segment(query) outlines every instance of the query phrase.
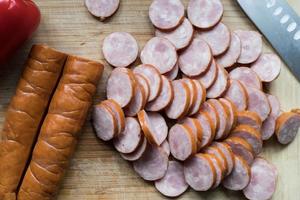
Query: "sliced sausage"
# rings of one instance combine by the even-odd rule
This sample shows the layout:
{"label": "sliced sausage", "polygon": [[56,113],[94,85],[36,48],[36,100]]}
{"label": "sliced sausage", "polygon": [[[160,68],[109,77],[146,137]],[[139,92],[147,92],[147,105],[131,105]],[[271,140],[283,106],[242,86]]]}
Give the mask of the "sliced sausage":
{"label": "sliced sausage", "polygon": [[216,177],[216,173],[215,169],[211,160],[207,158],[204,154],[199,153],[184,162],[184,174],[186,182],[195,190],[198,191],[206,191],[210,189],[213,185],[215,181]]}
{"label": "sliced sausage", "polygon": [[150,84],[145,76],[141,74],[134,74],[136,82],[139,84],[140,84],[141,87],[143,87],[145,93],[146,99],[146,101],[147,103],[150,95]]}
{"label": "sliced sausage", "polygon": [[256,73],[251,68],[245,67],[237,67],[229,73],[230,80],[231,79],[232,79],[240,81],[243,85],[244,83],[245,88],[251,87],[256,88],[261,90],[262,89],[262,85],[261,81]]}
{"label": "sliced sausage", "polygon": [[167,153],[168,157],[170,154],[170,148],[169,144],[167,140],[166,140],[159,146],[161,146],[163,150]]}
{"label": "sliced sausage", "polygon": [[264,82],[270,82],[274,80],[279,76],[281,69],[281,61],[279,57],[275,54],[271,53],[265,53],[260,56],[256,62],[251,65],[251,69],[252,69],[256,72],[260,79]]}
{"label": "sliced sausage", "polygon": [[229,28],[224,24],[220,22],[215,26],[212,28],[208,30],[199,30],[198,33],[200,37],[208,43],[212,51],[213,56],[217,56],[222,54],[228,49],[230,45],[231,35]]}
{"label": "sliced sausage", "polygon": [[188,186],[187,182],[185,180],[183,170],[183,166],[180,162],[174,161],[169,161],[167,172],[163,178],[157,181],[155,181],[155,186],[158,191],[162,194],[168,197],[176,197],[182,194],[187,190]]}
{"label": "sliced sausage", "polygon": [[238,156],[234,155],[234,167],[230,175],[229,175],[224,179],[222,183],[225,188],[231,190],[236,191],[243,190],[248,184],[249,183],[251,174],[249,165],[246,163],[244,159]]}
{"label": "sliced sausage", "polygon": [[213,85],[217,78],[218,72],[218,68],[214,59],[213,58],[208,68],[205,72],[198,76],[192,77],[195,79],[199,80],[206,89],[210,88]]}
{"label": "sliced sausage", "polygon": [[168,139],[170,147],[170,150],[173,157],[181,161],[185,160],[192,155],[196,153],[197,149],[196,138],[192,131],[192,129],[185,125],[179,124],[175,124],[170,130],[169,132]]}
{"label": "sliced sausage", "polygon": [[109,35],[104,39],[103,43],[102,50],[104,57],[108,63],[115,67],[126,67],[133,63],[136,59],[138,55],[139,48],[137,42],[134,37],[130,34],[125,32],[114,32]]}
{"label": "sliced sausage", "polygon": [[173,80],[177,78],[179,71],[179,66],[177,62],[171,71],[164,74],[169,80]]}
{"label": "sliced sausage", "polygon": [[113,143],[118,152],[123,153],[130,153],[134,152],[137,148],[142,138],[142,136],[141,129],[139,123],[136,118],[131,117],[127,117],[125,120],[125,129],[118,135],[114,138]]}
{"label": "sliced sausage", "polygon": [[147,141],[146,137],[142,136],[142,138],[139,145],[138,146],[135,150],[134,152],[126,154],[120,153],[122,154],[120,154],[123,159],[130,161],[135,161],[137,160],[142,156],[146,149],[147,145]]}
{"label": "sliced sausage", "polygon": [[148,111],[160,111],[167,107],[171,102],[173,100],[174,94],[172,85],[170,81],[164,76],[162,76],[162,86],[160,94],[152,101],[147,104],[145,109]]}
{"label": "sliced sausage", "polygon": [[214,26],[220,21],[223,14],[223,6],[220,0],[190,0],[187,9],[187,14],[189,19],[193,25],[199,28],[204,28],[202,29],[210,28]]}
{"label": "sliced sausage", "polygon": [[226,70],[221,66],[217,64],[216,64],[218,69],[217,73],[217,77],[215,81],[211,87],[207,89],[207,98],[216,98],[220,97],[227,91],[229,84],[228,78],[228,74]]}
{"label": "sliced sausage", "polygon": [[236,33],[232,32],[231,33],[231,38],[229,48],[225,53],[221,55],[216,58],[217,63],[225,68],[230,67],[236,63],[241,53],[241,41],[239,37],[238,37]]}
{"label": "sliced sausage", "polygon": [[120,68],[117,68],[113,70],[108,79],[106,88],[107,98],[108,99],[112,99],[118,103],[122,108],[128,105],[133,97],[134,96],[134,92],[135,84],[130,74],[122,70],[117,70]]}
{"label": "sliced sausage", "polygon": [[258,114],[262,121],[264,121],[269,115],[269,114],[271,111],[270,105],[267,97],[265,93],[258,89],[249,87],[246,87],[247,92],[248,96],[248,106],[247,106],[249,111],[255,112]]}
{"label": "sliced sausage", "polygon": [[155,30],[155,36],[159,37],[163,37],[169,40],[175,47],[178,50],[182,49],[188,46],[190,43],[193,37],[194,31],[193,27],[189,20],[185,18],[182,23],[176,29],[169,31],[165,31],[158,29]]}
{"label": "sliced sausage", "polygon": [[235,30],[237,31],[233,31],[237,34],[241,41],[241,45],[242,47],[240,57],[239,57],[237,62],[241,64],[248,64],[253,62],[257,60],[261,54],[262,52],[262,35],[255,31]]}
{"label": "sliced sausage", "polygon": [[223,96],[233,102],[237,109],[237,110],[241,111],[246,110],[248,102],[248,96],[246,90],[244,86],[240,81],[232,79],[230,79],[229,82],[229,86],[226,92]]}
{"label": "sliced sausage", "polygon": [[207,112],[200,112],[194,117],[200,122],[202,129],[202,135],[201,144],[201,148],[203,148],[207,146],[214,140],[215,136],[215,128],[213,124],[213,122],[210,116]]}
{"label": "sliced sausage", "polygon": [[153,144],[160,146],[166,138],[168,134],[168,128],[165,120],[159,113],[153,112],[147,112],[147,113],[143,110],[138,113],[138,118],[144,134],[150,143]]}
{"label": "sliced sausage", "polygon": [[213,127],[211,127],[215,130],[217,130],[219,127],[219,122],[220,124],[219,120],[220,122],[219,116],[216,109],[212,104],[207,101],[205,102],[204,102],[200,108],[200,111],[203,112],[207,112],[209,115],[213,123]]}
{"label": "sliced sausage", "polygon": [[212,185],[211,189],[214,189],[219,186],[223,178],[223,169],[221,163],[221,162],[218,157],[213,154],[204,154],[212,163],[216,173],[216,178],[213,185]]}
{"label": "sliced sausage", "polygon": [[217,157],[218,161],[219,162],[220,162],[222,173],[222,179],[228,171],[228,167],[227,163],[228,163],[227,159],[225,155],[218,147],[214,146],[208,146],[210,147],[206,147],[203,151],[204,153],[211,154]]}
{"label": "sliced sausage", "polygon": [[190,91],[187,84],[184,82],[180,80],[174,80],[173,82],[172,80],[172,85],[174,93],[174,97],[172,102],[171,103],[165,110],[165,112],[168,118],[173,119],[177,119],[181,117],[186,114],[189,108],[190,102]]}
{"label": "sliced sausage", "polygon": [[167,30],[172,29],[176,27],[183,21],[184,17],[184,7],[181,1],[179,0],[163,0],[165,1],[158,0],[154,0],[151,4],[149,10],[149,17],[151,21],[154,26],[160,29]]}
{"label": "sliced sausage", "polygon": [[162,80],[161,76],[159,72],[156,68],[151,65],[145,64],[144,64],[137,66],[133,71],[134,74],[140,74],[144,76],[147,80],[149,84],[150,88],[150,93],[149,97],[148,102],[154,100],[159,94],[161,90],[162,84]]}
{"label": "sliced sausage", "polygon": [[146,95],[144,89],[140,84],[136,84],[134,90],[134,95],[129,104],[124,108],[124,112],[126,116],[132,117],[136,116],[139,111],[142,110],[145,104],[146,99]]}
{"label": "sliced sausage", "polygon": [[233,103],[229,100],[225,98],[220,98],[219,100],[223,105],[223,106],[227,107],[227,108],[229,111],[229,119],[227,123],[228,123],[228,127],[230,127],[230,130],[236,126],[237,120],[237,109]]}
{"label": "sliced sausage", "polygon": [[234,154],[235,155],[242,157],[248,164],[250,167],[254,159],[254,152],[252,147],[245,139],[238,137],[231,136],[225,140],[225,144],[226,142],[230,147],[232,151]]}
{"label": "sliced sausage", "polygon": [[194,104],[190,109],[189,115],[193,115],[197,113],[200,109],[201,104],[205,101],[206,97],[206,91],[204,87],[200,81],[193,79],[191,79],[194,83],[196,87],[196,100]]}
{"label": "sliced sausage", "polygon": [[218,148],[223,153],[226,158],[227,166],[227,172],[226,176],[230,174],[233,169],[234,165],[234,155],[229,145],[223,142],[213,142],[211,146],[214,147]]}
{"label": "sliced sausage", "polygon": [[137,160],[133,162],[133,167],[135,171],[141,177],[145,180],[149,181],[153,181],[161,179],[166,173],[167,172],[168,164],[168,157],[165,151],[160,147],[159,147],[152,145],[147,145],[146,149],[142,156]]}
{"label": "sliced sausage", "polygon": [[184,124],[185,124],[191,128],[192,132],[194,135],[196,140],[197,146],[197,151],[200,150],[202,143],[202,136],[203,138],[202,132],[202,128],[201,124],[199,120],[195,118],[193,118],[187,117],[189,118],[185,118],[179,121],[179,123]]}
{"label": "sliced sausage", "polygon": [[177,62],[177,53],[175,48],[172,43],[167,40],[167,39],[159,37],[154,37],[147,42],[141,52],[140,58],[141,58],[142,63],[146,64],[150,64],[154,66],[161,74],[167,73],[167,72],[171,71]]}
{"label": "sliced sausage", "polygon": [[262,123],[262,121],[260,117],[256,112],[248,111],[239,111],[241,112],[237,112],[237,125],[243,124],[248,125],[252,127],[258,131],[262,130],[261,129]]}
{"label": "sliced sausage", "polygon": [[287,144],[293,141],[298,132],[300,125],[300,114],[292,112],[286,112],[284,113],[283,113],[277,118],[276,123],[276,134],[278,142],[282,144]]}
{"label": "sliced sausage", "polygon": [[93,122],[93,126],[96,132],[98,138],[99,138],[104,141],[108,141],[114,138],[117,132],[117,123],[112,111],[108,107],[103,104],[99,104],[95,106],[94,107],[92,115]]}
{"label": "sliced sausage", "polygon": [[120,2],[120,0],[109,0],[111,1],[103,0],[85,0],[85,5],[90,13],[96,17],[99,17],[101,21],[113,15],[117,10],[119,6]]}
{"label": "sliced sausage", "polygon": [[231,136],[234,136],[242,138],[248,142],[251,145],[254,152],[257,156],[262,151],[263,143],[260,132],[259,132],[255,129],[252,127],[248,125],[239,125],[232,131]]}
{"label": "sliced sausage", "polygon": [[259,157],[254,160],[254,161],[251,167],[251,174],[250,181],[247,187],[243,189],[243,193],[246,197],[247,199],[252,200],[264,200],[271,199],[276,189],[277,176],[278,176],[276,167],[272,164],[265,160],[265,159]]}
{"label": "sliced sausage", "polygon": [[187,113],[188,114],[192,113],[191,112],[191,108],[192,110],[195,104],[196,104],[197,98],[197,90],[196,83],[190,79],[188,78],[185,78],[181,79],[181,80],[186,83],[189,89],[190,93],[190,102],[189,107]]}
{"label": "sliced sausage", "polygon": [[204,40],[199,38],[200,37],[195,37],[191,43],[179,56],[178,63],[179,61],[179,67],[180,69],[185,75],[190,76],[197,76],[205,72],[208,68],[212,59],[212,54],[209,46]]}

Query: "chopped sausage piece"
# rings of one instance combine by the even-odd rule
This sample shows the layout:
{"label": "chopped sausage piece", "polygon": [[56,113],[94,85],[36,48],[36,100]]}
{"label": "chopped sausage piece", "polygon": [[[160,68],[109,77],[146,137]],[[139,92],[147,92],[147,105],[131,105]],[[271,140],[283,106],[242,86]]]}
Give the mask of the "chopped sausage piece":
{"label": "chopped sausage piece", "polygon": [[225,178],[222,183],[224,187],[230,190],[236,191],[243,190],[248,184],[249,183],[251,174],[249,165],[248,165],[244,159],[238,156],[234,155],[234,167],[230,175]]}
{"label": "chopped sausage piece", "polygon": [[160,147],[159,147],[152,145],[147,145],[146,149],[142,156],[137,160],[133,162],[133,167],[135,171],[141,177],[145,180],[150,181],[155,181],[160,179],[166,174],[168,167],[168,157],[166,152]]}
{"label": "chopped sausage piece", "polygon": [[249,87],[246,87],[247,92],[248,96],[248,106],[247,106],[249,111],[252,111],[257,113],[263,122],[269,115],[269,114],[271,111],[270,105],[267,97],[265,93],[258,89]]}
{"label": "chopped sausage piece", "polygon": [[226,92],[223,96],[233,102],[239,112],[240,111],[246,110],[248,102],[248,97],[247,92],[244,86],[240,81],[232,79],[230,79],[229,82],[229,86]]}
{"label": "chopped sausage piece", "polygon": [[261,55],[256,62],[251,65],[251,69],[253,69],[257,74],[261,80],[261,81],[266,82],[271,82],[276,79],[279,75],[281,70],[281,61],[279,57],[275,54],[271,53],[267,53]]}
{"label": "chopped sausage piece", "polygon": [[293,141],[297,134],[300,126],[300,114],[292,112],[286,112],[284,113],[283,113],[277,118],[276,123],[276,134],[278,142],[282,144],[287,144]]}
{"label": "chopped sausage piece", "polygon": [[[145,64],[143,64],[138,66],[133,70],[134,75],[135,74],[140,74],[144,76],[147,80],[149,84],[150,88],[150,93],[148,101],[149,102],[155,99],[159,94],[161,90],[162,84],[162,79],[160,74],[156,68],[151,65]],[[124,82],[119,82],[115,84],[117,84],[122,83],[123,86],[123,83]]]}
{"label": "chopped sausage piece", "polygon": [[177,62],[171,71],[164,74],[169,80],[173,80],[177,78],[179,71],[179,66]]}
{"label": "chopped sausage piece", "polygon": [[133,74],[135,75],[135,79],[140,86],[142,86],[145,92],[146,100],[147,103],[150,95],[150,84],[146,77],[144,75],[140,74]]}
{"label": "chopped sausage piece", "polygon": [[210,147],[206,147],[203,151],[204,153],[211,154],[217,157],[218,158],[218,162],[220,162],[222,171],[222,178],[227,174],[228,170],[228,166],[227,162],[228,163],[227,159],[225,155],[218,147],[214,146],[208,146]]}
{"label": "chopped sausage piece", "polygon": [[185,160],[192,155],[196,153],[197,149],[196,138],[194,134],[193,133],[191,128],[183,124],[176,124],[170,129],[168,139],[170,147],[170,150],[173,157],[181,161]]}
{"label": "chopped sausage piece", "polygon": [[169,40],[175,47],[178,50],[182,49],[188,46],[190,43],[193,37],[194,31],[193,27],[189,20],[185,18],[182,23],[176,29],[169,31],[165,31],[158,29],[155,30],[155,36],[159,37],[163,37]]}
{"label": "chopped sausage piece", "polygon": [[131,117],[127,117],[125,120],[125,129],[118,135],[114,138],[113,143],[118,152],[123,153],[131,153],[135,151],[140,143],[140,142],[142,138],[141,129],[139,124],[136,118]]}
{"label": "chopped sausage piece", "polygon": [[221,66],[217,64],[218,71],[216,80],[215,81],[211,87],[207,89],[207,98],[216,98],[220,97],[227,91],[229,84],[228,78],[228,74],[226,70]]}
{"label": "chopped sausage piece", "polygon": [[193,25],[199,28],[204,28],[202,29],[210,28],[214,26],[221,20],[223,13],[223,6],[220,0],[190,0],[187,9],[187,14],[189,19]]}
{"label": "chopped sausage piece", "polygon": [[262,122],[261,118],[259,116],[256,112],[249,111],[245,110],[247,111],[243,111],[237,112],[237,125],[243,124],[248,125],[252,127],[258,131],[260,131],[261,130]]}
{"label": "chopped sausage piece", "polygon": [[227,166],[227,170],[228,168],[226,176],[230,174],[232,172],[234,165],[234,155],[229,145],[223,142],[213,142],[212,145],[212,147],[216,147],[219,148],[220,152],[221,150],[222,152],[226,158]]}
{"label": "chopped sausage piece", "polygon": [[189,115],[193,115],[197,113],[200,109],[201,104],[205,101],[206,97],[206,90],[200,81],[194,79],[190,79],[195,83],[196,89],[196,99],[195,104],[191,107]]}
{"label": "chopped sausage piece", "polygon": [[220,159],[216,156],[213,154],[204,154],[212,163],[216,173],[216,178],[213,185],[212,185],[211,189],[213,189],[217,188],[220,184],[223,178],[224,172],[223,174],[223,170]]}
{"label": "chopped sausage piece", "polygon": [[184,124],[185,124],[191,128],[196,140],[197,146],[197,151],[200,150],[202,143],[202,136],[203,138],[202,132],[202,128],[201,124],[199,120],[195,118],[193,118],[187,117],[189,118],[185,118],[179,121],[179,123]]}
{"label": "chopped sausage piece", "polygon": [[182,194],[187,190],[188,186],[187,182],[185,180],[183,171],[183,167],[181,163],[176,161],[169,161],[167,172],[163,178],[157,181],[155,181],[155,186],[158,191],[164,195],[168,197],[176,197]]}
{"label": "chopped sausage piece", "polygon": [[114,32],[109,35],[104,39],[102,49],[104,57],[108,63],[115,67],[126,67],[133,63],[136,59],[138,55],[139,48],[137,42],[134,37],[130,34],[125,32]]}
{"label": "chopped sausage piece", "polygon": [[191,112],[191,108],[192,110],[195,104],[196,104],[197,98],[197,92],[198,92],[197,90],[196,83],[190,79],[188,78],[182,78],[184,79],[179,79],[182,81],[186,83],[189,89],[190,93],[190,102],[189,107],[187,113],[188,114],[192,113]]}
{"label": "chopped sausage piece", "polygon": [[142,110],[145,104],[146,99],[146,95],[144,89],[140,84],[136,84],[134,90],[134,95],[129,104],[124,108],[124,112],[126,116],[132,117],[136,116],[139,111]]}
{"label": "chopped sausage piece", "polygon": [[151,21],[154,26],[160,29],[167,30],[173,29],[174,28],[181,24],[184,18],[184,7],[181,1],[179,0],[154,0],[150,6],[149,11],[149,17]]}
{"label": "chopped sausage piece", "polygon": [[94,107],[92,116],[93,120],[93,125],[95,129],[96,133],[98,137],[99,138],[104,141],[108,141],[112,139],[116,136],[117,130],[117,121],[112,111],[108,107],[103,104],[99,104]]}
{"label": "chopped sausage piece", "polygon": [[164,38],[158,37],[154,37],[148,41],[142,50],[141,53],[140,57],[143,64],[148,64],[152,65],[162,74],[166,73],[171,71],[176,64],[177,62],[177,53],[175,48],[173,44],[166,39]]}
{"label": "chopped sausage piece", "polygon": [[113,15],[117,10],[119,6],[120,2],[120,0],[109,0],[111,1],[103,0],[85,0],[85,5],[90,13],[96,17],[99,17],[101,21]]}
{"label": "chopped sausage piece", "polygon": [[200,112],[194,117],[200,122],[202,129],[202,135],[201,144],[201,148],[203,148],[207,146],[214,140],[215,136],[215,128],[213,124],[213,122],[210,116],[207,112]]}
{"label": "chopped sausage piece", "polygon": [[241,41],[239,37],[238,37],[236,33],[232,32],[231,33],[231,37],[229,49],[223,54],[217,57],[216,59],[217,63],[224,67],[225,68],[230,67],[236,63],[241,53]]}
{"label": "chopped sausage piece", "polygon": [[200,108],[200,111],[203,112],[207,112],[209,115],[212,121],[212,129],[216,131],[219,127],[220,120],[219,118],[219,114],[218,116],[216,108],[212,105],[212,104],[207,101],[205,102],[204,102]]}
{"label": "chopped sausage piece", "polygon": [[134,96],[134,92],[135,84],[130,74],[124,71],[118,70],[120,68],[115,68],[117,69],[113,70],[108,79],[106,89],[107,95],[107,99],[112,99],[118,103],[122,108],[128,105],[133,97]]}
{"label": "chopped sausage piece", "polygon": [[189,108],[190,100],[190,91],[187,84],[184,82],[180,80],[174,80],[176,81],[172,81],[172,85],[174,93],[174,97],[172,102],[171,103],[165,110],[165,112],[168,118],[173,119],[177,119],[181,117],[186,114]]}
{"label": "chopped sausage piece", "polygon": [[242,47],[240,57],[239,57],[237,62],[241,64],[248,64],[252,63],[258,59],[262,52],[262,35],[255,31],[249,31],[239,30],[235,30],[237,31],[233,31],[237,34],[241,41],[241,45]]}
{"label": "chopped sausage piece", "polygon": [[229,100],[225,98],[220,98],[219,101],[224,105],[222,106],[226,106],[229,111],[229,119],[227,123],[228,123],[228,128],[230,127],[229,133],[230,131],[230,130],[236,126],[237,120],[237,109],[233,103]]}
{"label": "chopped sausage piece", "polygon": [[248,142],[251,145],[254,152],[257,156],[262,151],[263,143],[260,132],[259,132],[255,129],[252,127],[248,125],[239,125],[232,131],[231,136],[234,136],[242,138]]}
{"label": "chopped sausage piece", "polygon": [[246,197],[247,199],[252,200],[266,200],[271,199],[276,189],[276,185],[278,173],[276,167],[272,164],[265,160],[265,159],[259,157],[254,160],[254,161],[251,167],[251,174],[250,181],[247,187],[243,189],[243,193]]}
{"label": "chopped sausage piece", "polygon": [[148,111],[160,111],[167,107],[171,102],[173,100],[174,94],[172,85],[170,81],[164,76],[162,76],[162,86],[160,94],[152,101],[147,104],[145,109]]}
{"label": "chopped sausage piece", "polygon": [[202,74],[198,76],[194,77],[196,79],[200,81],[206,89],[210,88],[213,85],[217,78],[218,72],[218,68],[216,63],[214,59],[213,58],[207,70]]}
{"label": "chopped sausage piece", "polygon": [[170,148],[169,144],[167,140],[166,140],[159,146],[161,146],[163,150],[167,153],[168,157],[170,154]]}
{"label": "chopped sausage piece", "polygon": [[198,191],[206,191],[210,189],[213,185],[215,181],[216,177],[216,173],[215,169],[211,160],[207,158],[204,154],[199,153],[184,162],[184,174],[186,182],[195,190]]}
{"label": "chopped sausage piece", "polygon": [[211,29],[207,30],[199,30],[198,33],[199,36],[208,43],[212,51],[213,56],[217,56],[222,54],[228,49],[230,45],[231,35],[230,31],[226,25],[222,23],[219,23]]}
{"label": "chopped sausage piece", "polygon": [[139,145],[138,146],[136,150],[135,148],[135,151],[131,153],[127,154],[123,154],[123,153],[120,154],[123,159],[130,161],[135,161],[137,160],[142,156],[146,149],[147,145],[147,141],[146,137],[142,137],[142,138]]}
{"label": "chopped sausage piece", "polygon": [[261,90],[262,88],[262,84],[260,79],[256,73],[251,68],[245,67],[237,67],[229,73],[230,80],[231,79],[237,80],[240,81],[243,85],[244,83],[245,88],[251,87],[256,88]]}
{"label": "chopped sausage piece", "polygon": [[195,37],[191,43],[179,56],[178,63],[179,61],[179,67],[182,72],[187,76],[197,76],[203,73],[207,70],[210,65],[212,58],[212,54],[209,45],[202,39],[198,37]]}

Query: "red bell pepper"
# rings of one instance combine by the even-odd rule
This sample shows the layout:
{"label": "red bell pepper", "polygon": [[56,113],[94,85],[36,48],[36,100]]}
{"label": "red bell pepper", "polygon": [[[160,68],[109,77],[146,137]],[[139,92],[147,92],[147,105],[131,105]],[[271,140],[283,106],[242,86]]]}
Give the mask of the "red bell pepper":
{"label": "red bell pepper", "polygon": [[0,0],[0,63],[2,63],[8,59],[26,40],[30,38],[32,34],[37,28],[40,22],[40,12],[38,8],[35,3],[30,0]]}

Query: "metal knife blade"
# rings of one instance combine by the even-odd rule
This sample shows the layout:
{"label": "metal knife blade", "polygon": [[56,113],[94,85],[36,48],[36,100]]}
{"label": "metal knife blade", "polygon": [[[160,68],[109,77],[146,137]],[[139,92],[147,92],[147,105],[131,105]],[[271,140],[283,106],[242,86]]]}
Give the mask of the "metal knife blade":
{"label": "metal knife blade", "polygon": [[288,4],[285,0],[236,0],[246,14],[267,39],[285,62],[294,75],[300,82],[300,18],[296,13]]}

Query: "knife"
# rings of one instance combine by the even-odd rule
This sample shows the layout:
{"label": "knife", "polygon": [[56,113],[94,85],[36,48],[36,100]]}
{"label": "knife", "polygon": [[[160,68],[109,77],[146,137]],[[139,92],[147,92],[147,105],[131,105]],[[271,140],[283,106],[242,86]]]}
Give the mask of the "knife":
{"label": "knife", "polygon": [[298,80],[300,82],[300,18],[296,13],[288,4],[285,0],[236,0],[246,14],[267,39],[278,53]]}

